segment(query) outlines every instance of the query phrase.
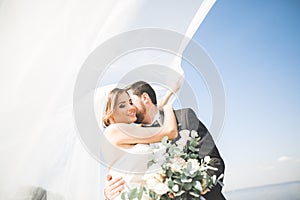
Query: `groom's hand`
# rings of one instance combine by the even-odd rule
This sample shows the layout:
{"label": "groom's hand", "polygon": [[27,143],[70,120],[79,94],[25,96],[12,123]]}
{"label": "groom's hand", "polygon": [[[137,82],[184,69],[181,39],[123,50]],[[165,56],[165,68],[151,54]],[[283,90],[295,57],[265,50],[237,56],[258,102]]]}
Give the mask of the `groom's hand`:
{"label": "groom's hand", "polygon": [[121,177],[120,177],[113,179],[113,178],[109,173],[106,178],[108,182],[107,183],[106,187],[104,189],[104,195],[107,200],[112,200],[114,199],[123,191],[125,182],[123,178]]}

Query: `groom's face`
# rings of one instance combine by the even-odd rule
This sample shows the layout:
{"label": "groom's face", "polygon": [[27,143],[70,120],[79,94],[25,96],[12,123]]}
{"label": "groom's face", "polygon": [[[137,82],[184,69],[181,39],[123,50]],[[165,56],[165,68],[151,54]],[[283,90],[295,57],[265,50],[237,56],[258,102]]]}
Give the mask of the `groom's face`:
{"label": "groom's face", "polygon": [[146,112],[146,108],[143,102],[139,96],[133,94],[132,91],[129,90],[128,92],[131,98],[133,104],[136,108],[136,116],[137,118],[136,123],[143,123],[144,117],[145,119]]}

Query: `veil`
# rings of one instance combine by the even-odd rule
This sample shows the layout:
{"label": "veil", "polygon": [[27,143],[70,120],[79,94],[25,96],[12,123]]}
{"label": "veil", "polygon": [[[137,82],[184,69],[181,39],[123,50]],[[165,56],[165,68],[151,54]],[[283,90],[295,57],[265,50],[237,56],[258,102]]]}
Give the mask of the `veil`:
{"label": "veil", "polygon": [[[147,27],[151,27],[172,30],[191,38],[194,34],[216,0],[182,1],[152,1],[142,0],[124,1],[120,0],[104,1],[81,0],[75,1],[15,1],[1,0],[0,5],[0,52],[2,56],[0,60],[0,89],[2,96],[0,100],[1,123],[0,128],[0,199],[17,199],[37,195],[37,188],[46,193],[48,199],[102,199],[105,176],[105,168],[92,157],[85,148],[77,132],[73,116],[73,93],[77,75],[86,59],[94,49],[105,41],[123,32]],[[174,56],[161,62],[165,65],[175,66],[174,70],[178,72],[178,77],[167,80],[167,74],[159,74],[163,82],[170,89],[175,88],[174,81],[184,75],[181,66],[181,59]],[[118,80],[117,75],[123,73],[118,67],[111,66],[110,71],[117,76],[112,79],[105,75],[97,87],[97,92],[109,85],[114,84],[114,80]],[[144,59],[138,60],[130,66],[139,66],[148,59],[145,55]],[[189,41],[183,41],[178,51],[182,52]],[[154,63],[153,58],[158,59],[158,55],[150,58],[148,64]],[[158,87],[158,93],[163,94],[163,89]]]}

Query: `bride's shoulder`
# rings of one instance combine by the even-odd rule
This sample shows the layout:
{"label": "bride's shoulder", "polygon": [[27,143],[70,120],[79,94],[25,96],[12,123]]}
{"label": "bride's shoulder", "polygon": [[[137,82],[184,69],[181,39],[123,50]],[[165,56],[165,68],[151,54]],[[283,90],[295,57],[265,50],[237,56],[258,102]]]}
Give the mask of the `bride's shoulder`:
{"label": "bride's shoulder", "polygon": [[103,133],[106,137],[114,133],[115,126],[116,125],[112,124],[106,127],[105,128]]}
{"label": "bride's shoulder", "polygon": [[104,133],[105,135],[109,134],[113,134],[126,131],[129,130],[127,129],[132,130],[129,128],[134,127],[139,126],[139,125],[132,123],[129,124],[125,123],[116,123],[112,124],[105,128]]}
{"label": "bride's shoulder", "polygon": [[115,124],[112,124],[105,128],[105,129],[103,133],[103,134],[109,142],[113,144],[113,145],[117,145],[118,141],[118,139],[120,136],[120,131],[117,129],[121,129]]}
{"label": "bride's shoulder", "polygon": [[113,133],[116,128],[117,128],[117,124],[112,124],[108,126],[107,126],[104,131],[104,133],[105,135]]}

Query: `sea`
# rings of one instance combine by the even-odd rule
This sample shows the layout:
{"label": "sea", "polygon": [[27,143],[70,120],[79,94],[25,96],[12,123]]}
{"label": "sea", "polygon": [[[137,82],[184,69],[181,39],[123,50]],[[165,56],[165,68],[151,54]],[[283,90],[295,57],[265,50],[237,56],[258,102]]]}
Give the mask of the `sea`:
{"label": "sea", "polygon": [[232,191],[224,192],[224,196],[225,195],[227,200],[300,200],[300,181],[292,181],[294,182],[289,182],[277,184],[268,185],[257,187],[248,188],[236,190]]}

